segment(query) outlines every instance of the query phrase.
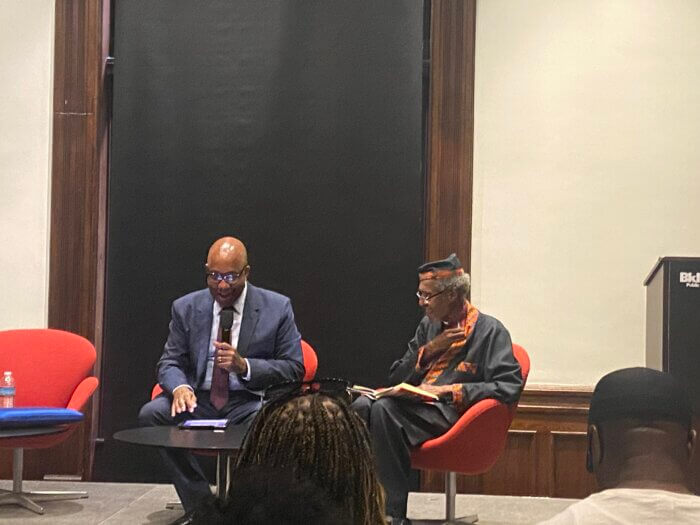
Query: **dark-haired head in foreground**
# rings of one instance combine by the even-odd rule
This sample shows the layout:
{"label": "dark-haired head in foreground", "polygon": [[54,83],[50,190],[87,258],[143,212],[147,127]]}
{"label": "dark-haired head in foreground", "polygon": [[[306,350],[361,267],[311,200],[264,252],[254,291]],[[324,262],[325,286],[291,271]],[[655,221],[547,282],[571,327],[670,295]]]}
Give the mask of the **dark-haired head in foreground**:
{"label": "dark-haired head in foreground", "polygon": [[325,490],[332,503],[339,508],[339,516],[350,518],[349,522],[355,525],[380,525],[384,523],[384,506],[383,491],[377,479],[367,430],[362,420],[343,402],[322,394],[315,393],[298,396],[288,396],[271,402],[264,406],[252,424],[242,446],[238,459],[237,469],[254,466],[263,466],[291,472],[301,479],[307,479]]}
{"label": "dark-haired head in foreground", "polygon": [[198,525],[273,525],[352,525],[351,517],[345,517],[340,509],[328,496],[326,491],[307,479],[299,477],[291,471],[258,466],[236,470],[230,489],[231,495],[229,502],[224,505],[213,497],[198,509],[193,516],[193,524]]}
{"label": "dark-haired head in foreground", "polygon": [[696,432],[691,427],[692,413],[690,403],[685,391],[671,375],[647,368],[628,368],[607,374],[598,383],[592,396],[589,414],[587,469],[595,474],[598,484],[602,491],[574,504],[544,524],[551,525],[594,525],[612,523],[664,523],[693,524],[700,523],[700,499],[692,492],[691,463],[696,443]]}
{"label": "dark-haired head in foreground", "polygon": [[617,487],[636,488],[653,488],[678,492],[691,492],[690,464],[696,441],[696,432],[691,428],[692,410],[686,393],[677,381],[669,374],[647,368],[638,367],[619,370],[603,377],[598,383],[592,396],[589,414],[588,447],[587,466],[595,475],[601,489]]}

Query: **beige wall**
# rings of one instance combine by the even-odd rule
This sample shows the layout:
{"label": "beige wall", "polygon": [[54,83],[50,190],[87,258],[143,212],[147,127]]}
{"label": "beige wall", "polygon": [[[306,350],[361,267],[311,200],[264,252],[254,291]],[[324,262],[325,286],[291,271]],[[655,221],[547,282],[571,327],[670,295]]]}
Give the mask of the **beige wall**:
{"label": "beige wall", "polygon": [[54,0],[0,0],[0,329],[45,326],[47,321],[47,296],[51,113],[54,13]]}
{"label": "beige wall", "polygon": [[618,0],[614,1],[548,0],[482,0],[477,3],[473,268],[473,300],[485,311],[498,317],[510,328],[513,339],[529,349],[533,362],[531,382],[593,384],[607,370],[644,364],[645,290],[641,283],[659,255],[700,256],[700,3],[696,0]]}

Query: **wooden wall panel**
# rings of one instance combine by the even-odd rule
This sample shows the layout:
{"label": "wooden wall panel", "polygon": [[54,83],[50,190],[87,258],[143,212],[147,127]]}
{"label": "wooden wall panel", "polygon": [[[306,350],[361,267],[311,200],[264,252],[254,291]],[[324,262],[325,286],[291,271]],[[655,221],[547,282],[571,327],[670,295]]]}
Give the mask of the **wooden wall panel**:
{"label": "wooden wall panel", "polygon": [[585,460],[587,444],[587,433],[570,431],[551,431],[552,443],[551,452],[553,460],[551,491],[551,495],[555,497],[568,497],[583,498],[596,490],[595,478],[585,470]]}
{"label": "wooden wall panel", "polygon": [[537,433],[533,430],[510,430],[505,451],[491,470],[483,475],[482,490],[482,494],[506,494],[528,496],[532,494],[530,489],[536,482],[538,456],[537,455]]}
{"label": "wooden wall panel", "polygon": [[533,496],[566,497],[582,497],[591,493],[595,486],[593,476],[585,470],[585,463],[587,418],[592,388],[584,386],[558,386],[540,387],[534,386],[524,391],[515,418],[511,427],[511,431],[525,430],[534,431],[536,444],[535,475],[534,485],[520,490],[518,494],[528,494]]}

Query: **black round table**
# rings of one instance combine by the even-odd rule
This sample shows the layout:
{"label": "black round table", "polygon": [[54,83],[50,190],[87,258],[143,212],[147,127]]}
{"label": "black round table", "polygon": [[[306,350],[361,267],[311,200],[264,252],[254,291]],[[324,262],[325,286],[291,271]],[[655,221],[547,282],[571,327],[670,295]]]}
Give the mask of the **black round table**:
{"label": "black round table", "polygon": [[230,484],[232,452],[239,449],[247,429],[248,425],[235,425],[229,424],[225,430],[199,429],[183,429],[176,426],[163,426],[143,427],[123,430],[114,434],[114,439],[129,443],[147,446],[188,449],[195,451],[209,451],[215,453],[217,458],[216,496],[225,502],[227,498]]}

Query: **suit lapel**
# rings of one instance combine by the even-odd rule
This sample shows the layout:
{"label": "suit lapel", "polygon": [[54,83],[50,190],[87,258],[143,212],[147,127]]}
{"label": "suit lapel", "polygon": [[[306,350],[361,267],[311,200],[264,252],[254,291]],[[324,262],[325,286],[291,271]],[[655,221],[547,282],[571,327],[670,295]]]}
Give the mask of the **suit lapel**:
{"label": "suit lapel", "polygon": [[196,308],[194,326],[196,331],[193,338],[196,354],[196,378],[198,383],[202,380],[206,366],[213,319],[213,298],[207,289],[205,295],[203,295],[202,300],[198,301]]}
{"label": "suit lapel", "polygon": [[242,358],[247,356],[247,350],[256,327],[259,318],[260,304],[259,291],[248,282],[248,288],[243,313],[237,349]]}

